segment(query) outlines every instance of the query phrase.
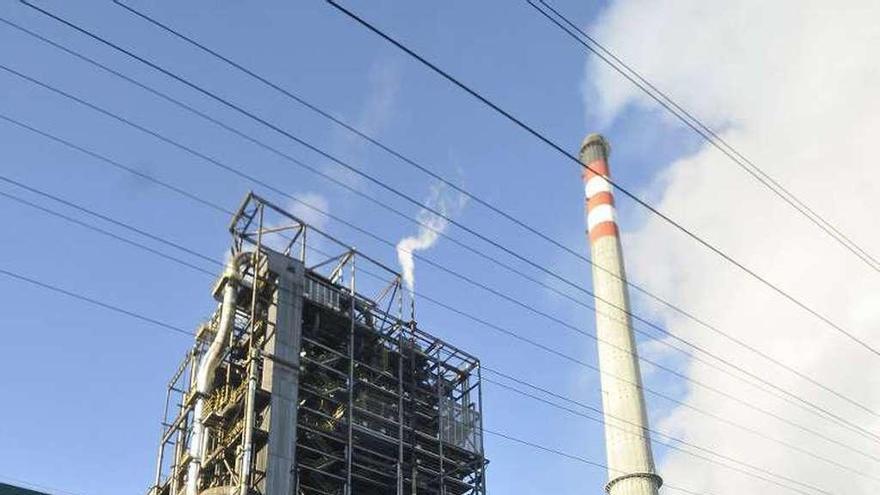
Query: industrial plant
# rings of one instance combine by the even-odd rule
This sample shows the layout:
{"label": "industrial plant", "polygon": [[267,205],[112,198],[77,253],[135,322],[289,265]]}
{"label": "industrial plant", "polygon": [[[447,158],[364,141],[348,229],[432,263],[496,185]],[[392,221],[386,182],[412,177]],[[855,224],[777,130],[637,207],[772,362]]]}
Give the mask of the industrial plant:
{"label": "industrial plant", "polygon": [[880,200],[880,175],[870,152],[880,130],[880,56],[880,2],[685,2],[528,0],[516,2],[204,2],[16,0],[0,8],[0,133],[5,153],[0,175],[5,241],[0,251],[3,331],[0,396],[0,495],[489,495],[525,495],[880,495],[880,302],[880,236],[872,214]]}
{"label": "industrial plant", "polygon": [[168,382],[162,431],[151,495],[392,495],[485,495],[487,466],[482,435],[482,403],[479,359],[422,331],[414,320],[411,300],[397,272],[335,239],[258,196],[249,193],[231,222],[232,244],[226,267],[213,289],[218,308],[195,331],[195,341]]}
{"label": "industrial plant", "polygon": [[[485,495],[487,460],[483,445],[481,371],[479,359],[422,331],[415,321],[413,295],[402,285],[401,274],[300,220],[278,206],[250,192],[229,225],[233,241],[226,265],[212,292],[218,307],[195,332],[195,341],[168,382],[154,482],[147,495]],[[656,495],[663,481],[655,472],[637,353],[632,328],[622,252],[607,161],[611,149],[604,137],[590,134],[580,148],[592,260],[609,480],[605,491],[611,495]]]}

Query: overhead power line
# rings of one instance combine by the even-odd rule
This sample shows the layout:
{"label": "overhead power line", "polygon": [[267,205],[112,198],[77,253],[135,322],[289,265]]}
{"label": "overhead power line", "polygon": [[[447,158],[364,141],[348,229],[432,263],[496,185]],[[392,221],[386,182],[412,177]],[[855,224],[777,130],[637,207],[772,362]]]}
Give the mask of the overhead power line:
{"label": "overhead power line", "polygon": [[[312,208],[312,206],[276,187],[242,172],[237,168],[229,165],[195,150],[155,131],[142,126],[116,114],[55,87],[0,64],[1,69],[103,114],[197,157],[238,177],[245,179]],[[831,437],[792,421],[764,408],[757,406],[750,400],[741,399],[718,388],[690,377],[662,364],[642,356],[636,356],[640,360],[749,408],[832,443],[837,443],[849,449],[856,450]],[[594,340],[601,341],[597,337],[546,312],[538,309],[459,272],[439,264],[421,255],[415,254],[416,258],[450,275],[488,292],[526,310]],[[825,414],[845,427],[873,441],[878,441],[878,437],[872,432],[820,407],[798,398],[802,402]],[[363,229],[358,229],[367,235],[393,248],[396,244]],[[775,388],[779,387],[764,379],[758,378],[763,382]],[[522,275],[539,284],[547,286],[535,278]],[[682,350],[666,342],[659,341],[675,350]],[[580,301],[572,300],[588,308],[596,309]],[[660,331],[666,332],[662,328],[654,326]],[[405,219],[412,220],[405,215],[401,214]],[[515,274],[519,272],[511,268]],[[798,396],[788,393],[792,397]]]}
{"label": "overhead power line", "polygon": [[[507,435],[503,433],[497,432],[482,428],[483,431],[504,439],[539,450],[572,460],[577,462],[605,469],[610,469],[603,464],[590,460],[580,456],[549,447],[543,444],[528,441]],[[686,493],[690,495],[715,495],[707,492],[702,493],[672,485],[664,481],[663,488],[665,490]]]}
{"label": "overhead power line", "polygon": [[[803,302],[713,244],[698,235],[639,196],[611,179],[605,178],[608,182],[624,195],[685,235],[723,259],[823,323],[880,358],[880,351],[861,338]],[[572,155],[558,144],[520,119],[496,104],[484,96],[375,26],[333,0],[324,0],[330,5],[383,39],[390,43],[440,76],[472,96],[482,103],[549,147],[568,160],[583,168],[600,175],[588,165],[582,164],[576,156]]]}
{"label": "overhead power line", "polygon": [[577,42],[633,84],[742,169],[826,234],[874,270],[880,272],[880,262],[794,194],[743,154],[716,132],[644,77],[637,71],[596,40],[550,4],[544,0],[524,0],[532,7]]}
{"label": "overhead power line", "polygon": [[[804,494],[811,495],[801,490],[775,480],[763,477],[714,459],[681,448],[677,444],[685,445],[703,452],[711,454],[731,463],[746,467],[800,486],[822,493],[829,494],[825,490],[791,479],[755,465],[720,454],[687,441],[675,438],[658,431],[649,429],[650,432],[671,440],[677,443],[655,440],[655,442],[683,453],[769,483]],[[76,210],[126,229],[137,234],[162,243],[211,262],[215,265],[222,267],[222,262],[162,237],[106,215],[16,181],[8,181],[13,185],[53,200]],[[0,195],[40,211],[60,218],[79,226],[110,237],[118,241],[131,245],[168,260],[189,268],[213,278],[214,274],[191,264],[179,258],[162,253],[142,243],[113,234],[91,224],[70,217],[58,212],[7,193],[0,191]],[[512,376],[506,373],[488,368],[484,364],[481,368],[506,379],[578,405],[602,415],[602,410],[576,401]],[[605,424],[604,419],[597,419],[574,410],[490,379],[483,379],[498,386],[600,423]],[[362,268],[361,272],[376,279],[383,280],[382,276]],[[325,256],[332,256],[316,248],[309,247],[312,251]],[[615,425],[609,427],[622,428]],[[187,331],[188,335],[195,335]]]}
{"label": "overhead power line", "polygon": [[8,277],[57,293],[100,307],[110,311],[128,316],[148,323],[162,327],[170,331],[186,335],[194,336],[194,334],[174,325],[166,323],[156,319],[144,316],[140,314],[105,302],[98,299],[94,298],[47,283],[38,280],[0,267],[0,273]]}
{"label": "overhead power line", "polygon": [[[117,240],[121,242],[145,249],[158,256],[183,264],[187,267],[213,277],[213,273],[201,267],[186,261],[180,260],[158,250],[134,242],[107,230],[87,223],[65,214],[54,211],[22,198],[0,191],[1,196],[18,203],[41,211],[45,213]],[[0,180],[6,182],[9,180],[4,177],[0,176]],[[8,181],[17,185],[20,184],[13,181]]]}
{"label": "overhead power line", "polygon": [[[180,76],[115,44],[61,18],[32,6],[49,16],[96,40],[149,66],[291,139],[415,205],[430,211],[471,234],[571,287],[593,297],[593,293],[540,264],[522,256],[503,245],[456,221],[326,152]],[[787,402],[795,401],[809,408],[810,413],[823,415],[859,434],[880,442],[876,434],[802,398],[733,363],[706,350],[629,311],[619,308],[635,319],[668,336],[782,393],[786,397],[778,397]],[[165,99],[191,111],[204,118],[346,189],[409,221],[414,221],[405,214],[333,177],[247,135],[179,101],[136,82],[112,70],[110,71]],[[470,246],[435,229],[424,222],[416,222],[465,249],[581,306],[594,310],[595,308]],[[16,72],[12,71],[19,76],[125,123],[175,146],[229,170],[227,166],[219,164],[215,160],[76,97]],[[535,309],[473,280],[458,274],[453,275],[591,339],[597,339],[593,335],[548,314]],[[735,397],[660,364],[640,357],[644,361],[699,386],[706,388],[748,407],[786,422],[778,416],[747,401]],[[701,362],[739,380],[745,380],[665,341],[658,341],[663,345],[684,353]]]}
{"label": "overhead power line", "polygon": [[[0,274],[4,275],[17,281],[22,282],[96,306],[111,312],[127,316],[159,327],[172,332],[190,337],[196,337],[195,333],[180,327],[142,314],[126,308],[108,303],[99,299],[52,284],[0,267]],[[485,428],[479,428],[482,432],[524,445],[579,461],[598,468],[609,469],[605,464],[570,454],[565,453],[542,444],[529,441],[501,432]],[[696,495],[708,495],[667,484],[666,488],[675,491],[679,491]]]}
{"label": "overhead power line", "polygon": [[[0,273],[3,273],[4,275],[11,276],[20,280],[25,282],[34,283],[34,280],[26,278],[16,277],[13,273],[12,276],[10,272],[4,270],[0,270]],[[503,434],[499,434],[498,432],[494,432],[487,430],[485,430],[486,432],[491,434],[500,435],[506,438],[511,439],[518,442],[523,442],[529,445],[534,445],[520,439],[517,439],[506,436]],[[72,297],[75,297],[68,292],[63,290],[59,292],[61,293]],[[88,302],[94,302],[87,298],[85,299],[79,298],[82,300]],[[42,287],[47,288],[51,288],[51,287],[37,283]],[[194,265],[187,265],[191,268],[200,269],[197,267],[192,266]],[[607,467],[600,464],[599,463],[598,467]],[[688,491],[683,489],[677,488],[672,488],[674,489]],[[101,232],[101,230],[97,228],[96,232]],[[153,323],[153,321],[149,320],[144,320],[149,322]],[[187,333],[188,335],[192,335],[192,333],[188,332]],[[9,196],[9,195],[4,194],[4,196],[10,197]],[[161,253],[154,253],[156,254],[160,254],[161,256]],[[28,202],[24,202],[25,205]],[[34,204],[30,204],[31,207]],[[72,206],[69,203],[68,206]],[[105,220],[109,221],[111,220],[107,220],[105,217]],[[815,490],[822,491],[818,489],[817,489]],[[62,216],[61,218],[66,218]],[[597,464],[593,463],[591,463],[595,465]],[[828,492],[824,492],[822,493],[826,493]],[[121,240],[123,239],[118,239]],[[58,292],[60,291],[55,291]],[[106,307],[108,306],[103,306]]]}
{"label": "overhead power line", "polygon": [[[638,388],[651,395],[665,401],[692,411],[700,415],[758,437],[815,459],[837,467],[846,471],[853,472],[853,468],[835,460],[815,453],[814,449],[803,448],[782,439],[770,436],[758,430],[682,400],[676,398],[647,386],[636,384]],[[512,331],[435,299],[418,290],[415,294],[420,300],[424,300],[501,334],[523,343],[575,365],[603,374],[597,367],[587,362]],[[826,438],[826,440],[869,460],[880,461],[878,457],[869,453],[864,449],[853,448],[836,440]]]}
{"label": "overhead power line", "polygon": [[[767,435],[748,427],[647,387],[636,385],[655,396],[698,413],[712,419],[773,442],[816,459],[862,476],[862,473],[836,461],[816,454],[811,451]],[[567,361],[599,373],[603,373],[599,368],[577,358],[573,357],[509,330],[482,319],[422,293],[414,293],[419,299],[426,300],[446,310],[471,320],[483,326]],[[231,211],[187,192],[183,189],[163,181],[151,175],[143,176],[137,171],[99,154],[83,148],[70,145],[67,141],[26,125],[22,125],[24,128],[84,153],[120,170],[136,175],[221,213],[232,215]],[[377,236],[345,220],[335,216],[303,200],[291,195],[287,195],[291,199],[315,211],[356,231],[381,241]],[[856,453],[876,461],[880,459],[864,452],[837,441],[833,442]],[[30,191],[54,200],[54,196],[30,187]],[[19,124],[15,120],[5,117],[8,122]],[[175,243],[167,243],[171,246],[180,249]],[[137,233],[139,229],[129,229]],[[161,239],[156,235],[152,239]],[[125,226],[124,222],[116,224]],[[87,208],[79,211],[89,211]]]}
{"label": "overhead power line", "polygon": [[[682,440],[666,435],[650,428],[649,431],[655,435],[671,439],[671,441],[662,441],[652,437],[651,442],[695,458],[779,487],[802,494],[811,495],[815,492],[828,495],[833,493],[821,488],[774,472],[765,468],[718,453],[713,450],[703,448]],[[607,428],[616,429],[632,434],[625,428],[602,419],[591,416],[582,412],[498,381],[483,377],[482,380],[495,386],[521,396],[550,406],[597,423]],[[597,410],[591,406],[569,399],[568,401],[590,410]],[[559,397],[559,395],[545,389],[529,384],[531,388],[542,390],[549,395]],[[689,446],[704,453],[700,454],[684,448],[680,445]],[[760,472],[765,475],[755,474],[747,469]],[[620,418],[611,418],[621,422]],[[730,464],[735,464],[743,467],[736,467]],[[484,365],[483,370],[489,370]],[[524,383],[518,379],[514,381]],[[796,485],[802,488],[798,488],[791,485]],[[812,491],[807,492],[803,488]],[[717,457],[725,460],[720,461]]]}
{"label": "overhead power line", "polygon": [[[297,103],[372,144],[394,157],[422,172],[522,228],[569,254],[622,281],[632,288],[690,320],[793,374],[819,388],[870,414],[878,416],[871,408],[839,392],[728,333],[723,331],[642,287],[596,263],[535,227],[524,222],[507,212],[449,180],[422,164],[388,146],[378,139],[337,117],[299,95],[205,45],[189,36],[118,0],[112,0],[118,5],[140,18],[182,40],[253,78]],[[140,83],[131,80],[125,76],[64,47],[13,24],[17,28],[37,37],[71,54],[111,72],[142,87]],[[156,93],[152,88],[144,88],[150,91]]]}
{"label": "overhead power line", "polygon": [[[3,66],[4,69],[16,75],[95,110],[123,123],[155,137],[165,142],[196,156],[240,177],[254,182],[259,185],[276,191],[281,194],[287,194],[282,191],[242,173],[238,169],[229,166],[166,137],[132,122],[106,110],[63,91]],[[430,260],[421,258],[417,255],[416,257],[454,276],[491,293],[574,331],[596,340],[596,337],[580,329],[546,313],[538,310],[461,274],[447,269],[434,263]],[[795,424],[773,413],[758,407],[750,402],[735,397],[709,385],[702,383],[662,365],[641,357],[640,359],[678,376],[733,400],[741,404],[792,425],[800,429],[805,428]],[[827,411],[811,405],[856,432],[876,440],[876,436],[872,433]],[[381,205],[409,220],[411,218],[385,205]],[[816,435],[829,441],[836,441],[824,435],[812,432]],[[537,280],[524,275],[528,279],[554,290]],[[591,309],[595,308],[575,299],[574,301]],[[393,247],[395,245],[384,239],[383,241]],[[660,331],[666,332],[662,328],[654,326]],[[304,166],[311,171],[315,168]],[[295,163],[302,163],[291,158]],[[672,346],[672,348],[680,351],[682,350]],[[502,263],[501,266],[511,269]],[[524,274],[512,269],[515,273]]]}
{"label": "overhead power line", "polygon": [[[96,61],[57,44],[10,21],[0,18],[0,22],[4,23],[40,39],[129,82],[147,91],[253,143],[276,154],[281,157],[395,214],[408,221],[412,221],[476,255],[552,292],[574,303],[591,310],[596,308],[575,298],[488,255],[434,228],[429,224],[412,218],[398,210],[321,171],[298,160],[287,154],[225,124],[183,102],[147,86]],[[762,378],[739,367],[733,363],[709,352],[677,336],[655,324],[627,311],[630,316],[659,332],[669,336],[758,381],[762,381]],[[789,402],[794,400],[810,407],[838,421],[845,421],[794,394],[788,392],[768,383],[773,388],[779,389],[789,399],[781,398]],[[742,377],[737,376],[666,342],[660,343],[671,348],[742,381]],[[566,279],[567,284],[591,297],[595,297],[593,293]],[[571,325],[563,324],[569,329],[592,338],[591,334]],[[488,288],[483,288],[518,305],[519,303]],[[639,333],[649,337],[653,337],[638,329]],[[661,365],[661,369],[674,372]],[[745,381],[752,386],[756,386],[752,382]],[[59,93],[69,98],[69,94]],[[138,130],[145,130],[137,125]],[[81,103],[80,99],[73,99]],[[560,276],[553,274],[561,280]]]}

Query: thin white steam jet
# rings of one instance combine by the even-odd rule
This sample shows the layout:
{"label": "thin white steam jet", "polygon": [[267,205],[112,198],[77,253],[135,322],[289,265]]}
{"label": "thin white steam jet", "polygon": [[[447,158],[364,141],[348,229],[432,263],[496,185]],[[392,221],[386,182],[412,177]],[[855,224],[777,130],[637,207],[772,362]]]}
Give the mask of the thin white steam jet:
{"label": "thin white steam jet", "polygon": [[[448,228],[448,221],[442,217],[435,214],[425,209],[421,209],[416,217],[421,224],[416,235],[403,238],[398,243],[396,247],[398,260],[401,267],[404,282],[411,293],[414,291],[415,279],[415,270],[413,252],[418,251],[423,251],[431,248],[436,243],[440,236]],[[426,202],[427,206],[447,217],[457,214],[463,208],[467,197],[457,193],[451,193],[443,184],[433,184]]]}

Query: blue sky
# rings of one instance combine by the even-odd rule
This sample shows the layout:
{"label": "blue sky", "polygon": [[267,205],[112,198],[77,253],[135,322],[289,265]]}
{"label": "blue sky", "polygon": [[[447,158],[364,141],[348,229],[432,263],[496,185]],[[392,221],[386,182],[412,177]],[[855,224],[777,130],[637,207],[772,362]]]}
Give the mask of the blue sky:
{"label": "blue sky", "polygon": [[[375,136],[387,144],[563,242],[586,253],[579,171],[546,147],[321,2],[198,2],[159,5],[143,2],[133,4]],[[158,328],[2,277],[4,357],[1,361],[0,475],[85,495],[143,492],[151,481],[165,382],[192,341]],[[618,181],[634,190],[644,190],[667,164],[695,150],[695,139],[654,111],[630,107],[604,126],[591,102],[584,54],[524,3],[453,1],[440,4],[362,1],[345,3],[574,152],[587,132],[602,131],[613,144],[612,169]],[[187,328],[194,328],[212,309],[209,277],[2,198],[4,217],[0,266]],[[288,192],[327,204],[330,211],[394,241],[415,232],[416,227],[146,92],[5,25],[0,25],[1,63],[110,110],[244,170]],[[7,122],[0,122],[4,153],[2,174],[163,236],[219,259],[228,247],[227,218],[193,202]],[[185,76],[416,197],[429,195],[431,180],[227,66],[149,26],[108,1],[40,4]],[[194,157],[5,72],[0,72],[0,113],[55,134],[233,210],[249,189],[291,207],[291,201],[224,173]],[[0,15],[173,96],[414,216],[416,208],[338,170],[332,163],[154,71],[16,3],[5,2]],[[480,357],[485,364],[598,406],[598,377],[421,301],[416,311],[424,329]],[[602,462],[604,455],[599,425],[485,384],[485,426]],[[606,477],[603,471],[488,436],[489,486],[492,493],[598,493]],[[418,290],[590,362],[595,362],[595,344],[416,262]],[[442,241],[426,255],[592,332],[593,316]],[[470,202],[456,219],[589,287],[590,268]],[[394,267],[394,250],[329,221],[320,220],[329,232]],[[559,1],[558,6],[586,25],[605,9],[604,2]],[[651,374],[649,385],[679,395],[682,386]],[[621,200],[622,217],[635,224],[643,215]],[[492,250],[453,228],[448,233],[488,252]],[[41,203],[46,201],[5,184],[0,189]],[[668,405],[648,399],[653,412],[662,413]]]}

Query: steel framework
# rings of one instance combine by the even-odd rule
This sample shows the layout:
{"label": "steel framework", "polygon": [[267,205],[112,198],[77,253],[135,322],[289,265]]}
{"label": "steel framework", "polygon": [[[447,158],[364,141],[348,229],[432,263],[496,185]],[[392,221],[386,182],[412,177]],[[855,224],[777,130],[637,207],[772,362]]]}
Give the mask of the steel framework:
{"label": "steel framework", "polygon": [[[186,495],[193,475],[197,494],[328,495],[388,495],[392,494],[485,495],[485,465],[482,438],[482,405],[480,360],[420,330],[413,318],[403,320],[405,292],[398,273],[302,221],[281,208],[251,193],[246,197],[231,223],[232,259],[246,259],[237,272],[220,277],[213,294],[218,301],[229,284],[235,284],[234,320],[207,392],[199,392],[195,379],[209,346],[221,330],[222,303],[208,321],[199,327],[195,341],[168,384],[152,495]],[[206,429],[198,450],[192,448],[195,424]],[[204,401],[201,418],[195,418],[197,401]]]}

